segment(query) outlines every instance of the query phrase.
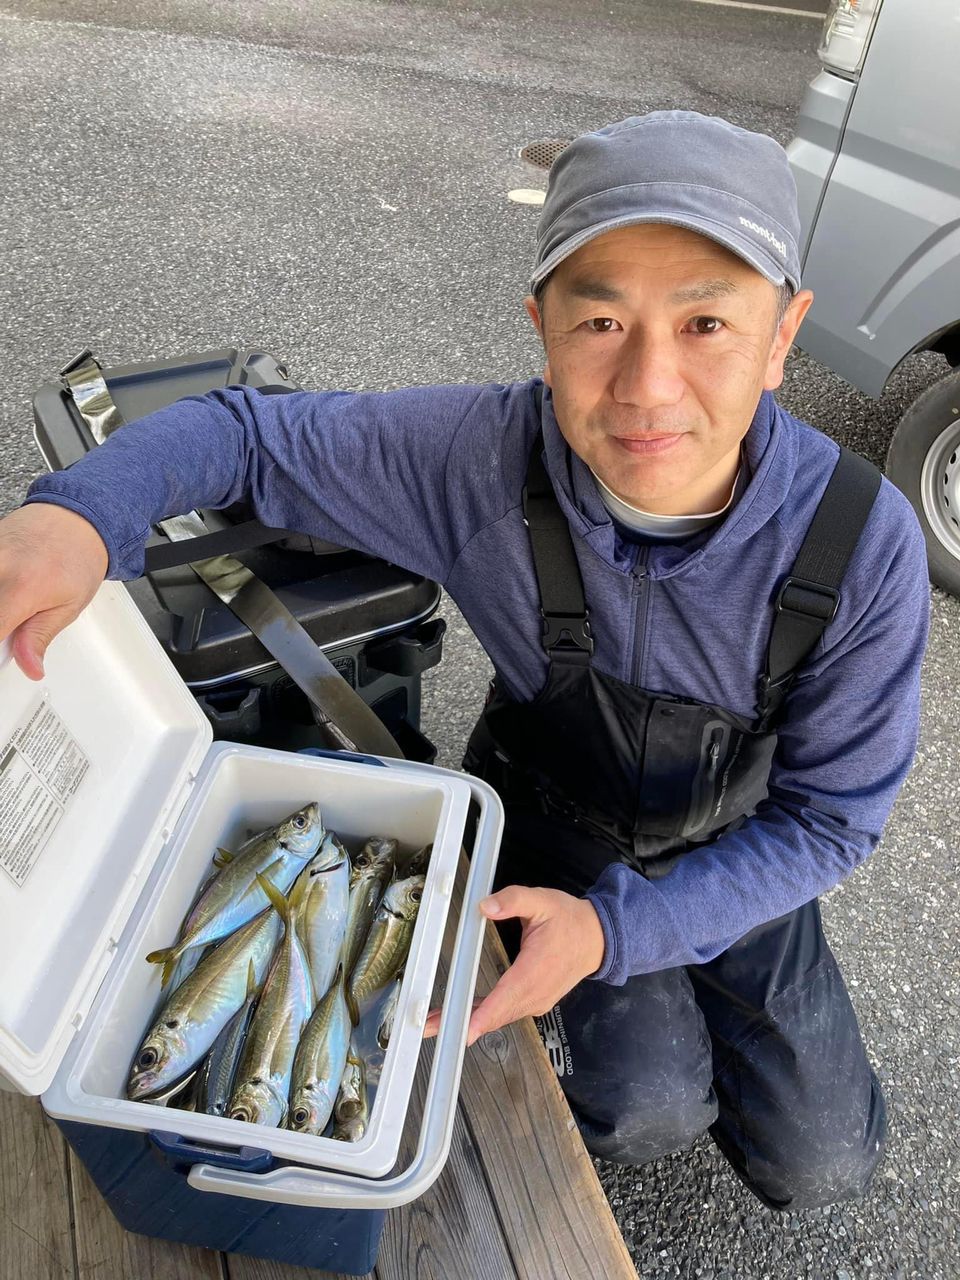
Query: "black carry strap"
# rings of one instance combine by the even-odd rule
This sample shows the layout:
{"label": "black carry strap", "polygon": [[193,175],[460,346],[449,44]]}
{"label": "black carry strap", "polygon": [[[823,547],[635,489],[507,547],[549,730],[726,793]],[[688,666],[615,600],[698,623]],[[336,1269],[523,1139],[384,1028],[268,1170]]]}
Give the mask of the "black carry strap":
{"label": "black carry strap", "polygon": [[221,555],[232,555],[276,542],[290,536],[289,530],[267,527],[257,520],[250,520],[224,529],[203,534],[184,542],[157,543],[145,549],[145,574],[184,565]]}
{"label": "black carry strap", "polygon": [[813,651],[827,626],[835,618],[840,602],[840,585],[882,482],[880,471],[865,459],[841,446],[839,458],[790,572],[780,587],[774,605],[775,612],[768,649],[766,671],[760,676],[758,706],[761,722],[767,724],[773,718],[788,692],[798,667]]}
{"label": "black carry strap", "polygon": [[[531,452],[523,495],[524,520],[528,528],[539,590],[543,625],[542,644],[550,657],[583,665],[587,663],[594,649],[581,576],[567,520],[557,500],[542,458],[544,443],[541,428]],[[539,384],[536,390],[538,417],[542,409],[543,385]]]}

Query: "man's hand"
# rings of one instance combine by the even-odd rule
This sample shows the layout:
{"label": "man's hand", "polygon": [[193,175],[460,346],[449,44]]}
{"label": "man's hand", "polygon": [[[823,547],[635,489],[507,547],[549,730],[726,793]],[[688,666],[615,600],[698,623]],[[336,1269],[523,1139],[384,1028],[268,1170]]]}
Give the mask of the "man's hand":
{"label": "man's hand", "polygon": [[[475,1006],[468,1029],[467,1044],[471,1044],[480,1036],[529,1015],[544,1015],[581,980],[599,970],[604,954],[604,936],[598,915],[591,902],[554,889],[509,886],[479,903],[482,913],[491,920],[520,919],[523,925],[520,954],[489,994]],[[429,1013],[424,1029],[424,1037],[436,1036],[440,1022],[440,1009]]]}
{"label": "man's hand", "polygon": [[0,521],[0,641],[12,636],[12,653],[20,669],[32,680],[43,678],[43,659],[50,641],[79,614],[94,596],[108,569],[108,550],[96,529],[88,520],[61,506],[44,502],[19,508]]}

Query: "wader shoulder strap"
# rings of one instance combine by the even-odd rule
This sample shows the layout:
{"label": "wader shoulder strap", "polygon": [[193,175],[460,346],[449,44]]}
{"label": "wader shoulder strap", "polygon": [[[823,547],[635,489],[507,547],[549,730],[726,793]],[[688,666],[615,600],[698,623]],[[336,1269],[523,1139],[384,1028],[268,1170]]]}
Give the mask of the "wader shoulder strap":
{"label": "wader shoulder strap", "polygon": [[835,616],[840,602],[840,585],[882,482],[880,472],[865,459],[841,446],[839,460],[824,492],[789,576],[781,583],[774,606],[775,610],[767,657],[767,668],[760,678],[758,709],[762,724],[769,723],[784,700],[799,665],[813,652],[825,629]]}
{"label": "wader shoulder strap", "polygon": [[[524,519],[528,528],[540,597],[543,626],[542,643],[550,658],[586,665],[594,649],[581,575],[567,521],[557,499],[542,457],[544,444],[541,428],[531,451],[523,494]],[[541,383],[536,390],[538,418],[542,410],[543,387]]]}

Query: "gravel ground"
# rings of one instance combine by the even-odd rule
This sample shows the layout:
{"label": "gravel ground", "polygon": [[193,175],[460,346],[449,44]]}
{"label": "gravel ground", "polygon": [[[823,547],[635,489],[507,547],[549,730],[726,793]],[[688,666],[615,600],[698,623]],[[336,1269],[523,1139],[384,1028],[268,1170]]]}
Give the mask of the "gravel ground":
{"label": "gravel ground", "polygon": [[[303,386],[375,387],[525,377],[538,367],[538,350],[520,303],[537,213],[505,199],[513,187],[538,185],[538,176],[516,159],[519,146],[541,138],[564,137],[626,114],[675,105],[714,112],[787,141],[805,85],[815,71],[816,21],[670,0],[584,0],[391,3],[276,0],[240,7],[227,0],[158,0],[148,8],[114,0],[26,0],[0,5],[0,127],[7,177],[0,190],[0,347],[5,393],[0,404],[0,511],[16,504],[39,465],[30,436],[32,393],[84,345],[108,365],[228,345],[258,345],[283,357]],[[841,962],[891,1109],[889,1152],[869,1196],[861,1203],[782,1217],[770,1215],[740,1186],[709,1141],[638,1171],[598,1166],[640,1274],[718,1280],[891,1277],[949,1280],[958,1274],[959,964],[957,932],[960,603],[934,591],[920,753],[875,858],[823,902],[827,930]],[[934,357],[914,357],[898,371],[880,402],[870,401],[804,356],[792,362],[781,397],[786,406],[879,462],[904,407],[945,369]],[[441,763],[457,765],[490,668],[450,601],[446,661],[425,679],[424,729],[441,747]]]}

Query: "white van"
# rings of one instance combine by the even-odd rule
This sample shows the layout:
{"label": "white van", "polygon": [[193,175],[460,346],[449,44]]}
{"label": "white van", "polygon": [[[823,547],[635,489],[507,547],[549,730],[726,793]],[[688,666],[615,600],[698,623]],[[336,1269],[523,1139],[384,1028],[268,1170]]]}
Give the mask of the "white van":
{"label": "white van", "polygon": [[[941,353],[955,370],[960,361],[960,2],[945,0],[831,0],[819,52],[823,69],[810,84],[788,152],[798,188],[802,228],[803,282],[817,297],[799,335],[798,346],[866,393],[879,397],[892,371],[908,354],[925,349]],[[923,392],[897,426],[887,459],[887,473],[911,500],[925,532],[931,579],[960,596],[960,372],[953,371]]]}

